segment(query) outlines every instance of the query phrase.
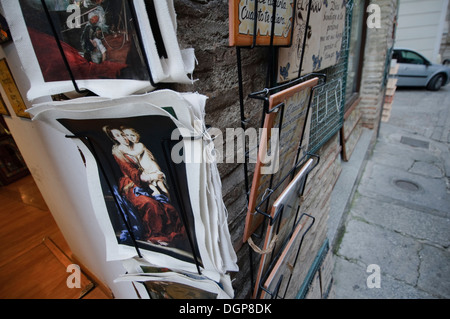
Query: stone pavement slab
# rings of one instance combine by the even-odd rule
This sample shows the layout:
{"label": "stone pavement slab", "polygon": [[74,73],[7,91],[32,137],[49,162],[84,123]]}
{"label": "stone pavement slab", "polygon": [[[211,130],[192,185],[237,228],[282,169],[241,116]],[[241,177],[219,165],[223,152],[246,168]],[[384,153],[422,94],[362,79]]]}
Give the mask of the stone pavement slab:
{"label": "stone pavement slab", "polygon": [[367,279],[372,273],[367,271],[367,266],[352,262],[340,257],[336,257],[336,263],[334,279],[334,298],[337,299],[432,299],[437,298],[432,295],[411,285],[396,279],[386,274],[381,274],[380,281],[380,288],[369,288],[367,285]]}
{"label": "stone pavement slab", "polygon": [[352,216],[371,224],[376,225],[385,229],[393,231],[402,235],[411,237],[418,240],[443,247],[450,247],[450,219],[438,216],[422,211],[410,209],[404,206],[377,200],[367,197],[360,196],[355,202],[352,211]]}
{"label": "stone pavement slab", "polygon": [[432,292],[442,298],[450,298],[450,252],[430,245],[424,245],[424,247],[419,254],[421,261],[419,272],[420,273],[417,286],[424,290]]}
{"label": "stone pavement slab", "polygon": [[[374,198],[389,198],[404,202],[410,207],[415,206],[425,209],[430,209],[442,212],[444,214],[448,214],[450,203],[450,197],[447,189],[447,185],[445,179],[437,179],[411,173],[392,167],[371,162],[368,162],[365,173],[362,178],[358,190],[362,195]],[[418,186],[415,190],[413,185]],[[409,188],[408,183],[412,185]]]}
{"label": "stone pavement slab", "polygon": [[[437,143],[430,143],[427,149],[410,146],[401,142],[403,137],[411,137],[418,141],[428,141],[430,140],[400,132],[393,127],[385,124],[383,126],[383,134],[379,137],[376,145],[373,151],[372,160],[380,164],[399,168],[408,171],[413,166],[415,162],[422,162],[435,164],[443,170],[443,164],[448,154],[441,149]],[[393,130],[393,132],[388,131]]]}
{"label": "stone pavement slab", "polygon": [[346,228],[346,232],[339,248],[338,256],[350,260],[357,261],[366,266],[373,264],[379,265],[382,273],[388,274],[392,277],[414,286],[417,282],[418,278],[418,270],[420,262],[418,253],[422,246],[413,239],[368,223],[355,219],[351,219]]}

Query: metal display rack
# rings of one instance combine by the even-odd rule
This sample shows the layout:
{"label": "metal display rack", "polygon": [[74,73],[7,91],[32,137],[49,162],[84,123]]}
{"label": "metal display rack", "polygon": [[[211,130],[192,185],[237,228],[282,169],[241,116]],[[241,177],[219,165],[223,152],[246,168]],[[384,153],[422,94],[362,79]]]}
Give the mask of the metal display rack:
{"label": "metal display rack", "polygon": [[[272,19],[270,45],[267,47],[268,51],[268,68],[265,81],[266,87],[259,91],[248,94],[249,98],[263,101],[261,127],[262,128],[265,116],[273,112],[279,112],[283,116],[285,107],[284,103],[280,103],[270,110],[268,100],[271,95],[287,89],[316,77],[319,78],[318,84],[312,88],[309,99],[307,109],[307,118],[310,111],[314,106],[312,102],[315,91],[327,84],[327,78],[326,74],[320,73],[313,73],[302,76],[301,74],[303,59],[307,37],[306,36],[307,28],[305,28],[305,34],[303,38],[302,52],[298,77],[295,79],[278,85],[275,80],[277,49],[281,46],[274,46],[273,41],[275,25],[275,19]],[[267,189],[262,201],[257,204],[254,214],[259,214],[264,216],[260,234],[254,233],[252,235],[261,239],[264,229],[264,225],[274,225],[281,217],[284,209],[280,209],[274,216],[268,215],[269,201],[275,190],[283,186],[284,182],[291,181],[301,166],[306,160],[311,158],[315,159],[315,163],[311,169],[307,172],[306,177],[301,186],[301,195],[302,197],[308,174],[318,165],[320,159],[317,155],[306,152],[304,156],[300,156],[301,146],[302,141],[300,141],[295,164],[291,170],[275,185],[272,185],[273,177],[271,178],[270,187]],[[255,250],[253,242],[249,243],[249,252],[251,280],[252,285],[257,291],[252,291],[257,298],[262,290],[273,298],[284,298],[286,292],[290,284],[292,275],[286,278],[281,277],[278,281],[274,290],[270,291],[262,285],[283,251],[283,249],[291,238],[294,232],[295,228],[294,226],[283,243],[277,243],[281,248],[280,252],[275,256],[271,256],[269,267],[258,283],[255,283],[253,266],[254,260]],[[236,46],[239,92],[240,115],[241,129],[246,130],[248,123],[245,113],[244,92],[241,51],[243,49],[251,50],[256,47],[257,19],[257,0],[255,3],[253,42],[252,46]],[[295,256],[294,267],[296,263],[301,250],[303,241],[305,237],[309,232],[315,221],[314,217],[304,213],[299,216],[300,204],[296,211],[295,225],[298,225],[305,216],[311,218],[312,222],[302,235]],[[249,200],[250,184],[248,175],[249,171],[249,152],[244,138],[244,147],[246,151],[245,161],[243,165],[245,188],[248,204]],[[287,278],[286,291],[280,296],[279,291],[281,282]],[[307,25],[309,24],[312,0],[309,0],[309,8],[307,18]],[[274,1],[272,15],[276,16],[276,1]],[[255,253],[260,256],[265,253],[258,249]],[[283,120],[281,118],[279,127],[281,133]],[[306,125],[304,125],[302,132],[302,138],[305,132]],[[294,16],[295,18],[296,2],[294,1]]]}

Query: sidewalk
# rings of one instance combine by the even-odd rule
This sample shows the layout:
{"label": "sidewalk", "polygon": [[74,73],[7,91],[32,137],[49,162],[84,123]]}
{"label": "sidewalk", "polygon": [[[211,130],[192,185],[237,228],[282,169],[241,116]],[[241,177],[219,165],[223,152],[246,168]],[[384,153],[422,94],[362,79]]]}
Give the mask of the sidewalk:
{"label": "sidewalk", "polygon": [[[359,182],[354,190],[353,202],[345,207],[342,220],[343,232],[341,236],[337,235],[337,231],[328,231],[331,243],[336,238],[333,250],[335,251],[334,298],[368,299],[372,298],[399,299],[450,298],[450,85],[437,92],[430,92],[423,89],[397,89],[389,123],[381,123],[380,134],[372,154],[364,154],[364,160],[359,161],[361,169],[344,165],[342,169],[355,170],[343,176],[359,174]],[[359,144],[367,144],[372,132],[365,131]],[[336,214],[330,213],[329,224],[337,227]],[[371,284],[379,281],[381,288],[368,288],[368,277]],[[375,265],[380,271],[380,275],[377,279],[376,268],[368,269],[368,265]],[[334,196],[335,203],[342,203],[337,192]]]}

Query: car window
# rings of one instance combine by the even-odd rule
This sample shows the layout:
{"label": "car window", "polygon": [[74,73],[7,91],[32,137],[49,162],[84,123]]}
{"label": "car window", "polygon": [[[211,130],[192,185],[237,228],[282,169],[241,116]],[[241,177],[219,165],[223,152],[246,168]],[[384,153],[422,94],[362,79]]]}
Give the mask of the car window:
{"label": "car window", "polygon": [[401,53],[401,57],[400,59],[401,63],[416,64],[425,64],[425,62],[423,58],[419,55],[413,52],[409,51],[400,51]]}
{"label": "car window", "polygon": [[401,58],[401,55],[399,51],[394,51],[393,54],[392,58],[397,60],[398,62]]}

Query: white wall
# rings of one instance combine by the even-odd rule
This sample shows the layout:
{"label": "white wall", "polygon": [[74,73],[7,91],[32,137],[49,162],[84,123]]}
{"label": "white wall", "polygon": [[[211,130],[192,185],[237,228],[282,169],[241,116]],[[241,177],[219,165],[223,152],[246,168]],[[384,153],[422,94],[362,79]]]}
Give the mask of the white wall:
{"label": "white wall", "polygon": [[449,0],[400,0],[399,11],[398,26],[396,36],[396,47],[404,47],[414,49],[421,53],[432,62],[439,62],[439,54],[440,46],[445,25],[446,14]]}
{"label": "white wall", "polygon": [[[75,145],[61,133],[41,123],[17,117],[14,112],[0,85],[0,91],[10,112],[11,116],[4,116],[6,122],[17,145],[49,209],[72,251],[76,258],[99,279],[110,288],[116,298],[127,299],[136,298],[136,294],[131,284],[127,283],[116,284],[112,281],[125,272],[120,262],[107,262],[105,252],[105,242],[94,215],[87,188],[85,169],[79,152]],[[31,102],[26,100],[26,93],[31,86],[22,68],[14,43],[0,45],[0,59],[5,57],[27,107],[31,107]],[[39,101],[51,100],[49,96]]]}

